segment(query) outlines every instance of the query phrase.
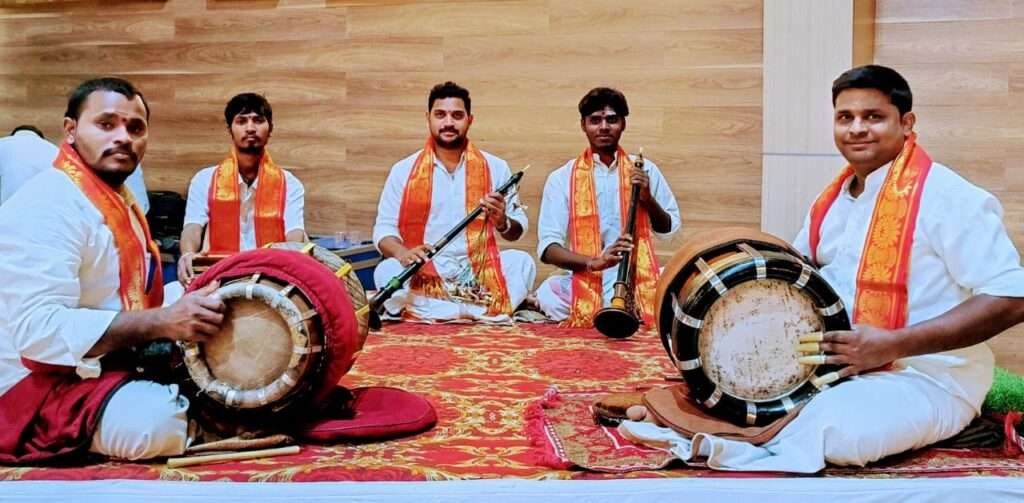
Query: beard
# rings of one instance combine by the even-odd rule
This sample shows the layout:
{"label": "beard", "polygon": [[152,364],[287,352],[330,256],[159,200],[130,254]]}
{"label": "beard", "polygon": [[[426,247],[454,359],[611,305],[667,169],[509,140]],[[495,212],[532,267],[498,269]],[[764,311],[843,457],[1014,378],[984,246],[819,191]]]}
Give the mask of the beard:
{"label": "beard", "polygon": [[440,137],[442,133],[451,131],[449,130],[443,130],[434,137],[435,144],[442,148],[450,150],[460,149],[464,147],[467,141],[467,137],[464,135],[460,135],[450,141],[445,141]]}
{"label": "beard", "polygon": [[100,171],[94,170],[94,173],[105,183],[112,188],[117,188],[123,185],[125,181],[132,173]]}
{"label": "beard", "polygon": [[[139,162],[139,156],[130,148],[114,148],[103,151],[96,165],[87,166],[105,183],[112,188],[119,188],[129,176],[137,169]],[[100,167],[105,158],[118,153],[122,153],[129,156],[132,168],[126,171]],[[77,147],[72,146],[77,150]],[[80,157],[82,152],[79,152]]]}
{"label": "beard", "polygon": [[264,149],[264,145],[260,145],[256,146],[250,146],[236,147],[238,152],[243,153],[249,155],[258,156],[262,156]]}

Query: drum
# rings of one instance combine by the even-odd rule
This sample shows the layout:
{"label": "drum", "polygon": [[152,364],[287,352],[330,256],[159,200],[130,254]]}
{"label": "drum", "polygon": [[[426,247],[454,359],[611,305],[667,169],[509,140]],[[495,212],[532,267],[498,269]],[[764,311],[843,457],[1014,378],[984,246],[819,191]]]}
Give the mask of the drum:
{"label": "drum", "polygon": [[[264,248],[293,250],[309,255],[332,271],[336,277],[340,279],[356,312],[359,313],[368,302],[365,290],[358,276],[353,264],[345,260],[331,250],[313,243],[285,242],[268,244]],[[369,332],[369,318],[368,311],[357,317],[358,329],[360,337],[359,345],[361,348]]]}
{"label": "drum", "polygon": [[667,353],[689,387],[689,395],[714,415],[738,425],[767,425],[829,385],[826,375],[839,369],[831,365],[810,366],[798,363],[798,337],[808,332],[850,329],[850,322],[841,299],[812,266],[785,242],[771,235],[747,229],[729,228],[700,234],[687,241],[666,266],[658,283],[655,308],[658,330]]}
{"label": "drum", "polygon": [[348,264],[326,249],[310,244],[281,242],[262,249],[243,252],[219,261],[195,280],[188,290],[196,290],[215,280],[222,282],[217,292],[227,307],[221,331],[207,341],[182,343],[183,390],[192,402],[191,412],[207,427],[225,434],[272,429],[328,402],[337,382],[351,367],[366,338],[367,319],[357,319],[353,305],[365,305],[365,293]]}

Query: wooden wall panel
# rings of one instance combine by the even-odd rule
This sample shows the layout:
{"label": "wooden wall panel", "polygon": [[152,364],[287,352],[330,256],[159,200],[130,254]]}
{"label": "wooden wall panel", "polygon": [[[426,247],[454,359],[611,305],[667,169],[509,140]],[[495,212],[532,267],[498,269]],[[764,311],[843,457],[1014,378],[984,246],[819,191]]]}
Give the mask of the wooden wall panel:
{"label": "wooden wall panel", "polygon": [[116,0],[0,1],[0,132],[25,122],[38,124],[51,138],[57,138],[68,91],[84,78],[113,74],[128,78],[140,86],[152,106],[150,147],[144,162],[149,188],[183,192],[194,171],[220,160],[230,146],[222,117],[225,102],[239,91],[264,93],[275,107],[275,126],[270,148],[279,162],[292,167],[307,187],[307,226],[314,233],[356,228],[369,235],[381,187],[391,164],[421,147],[426,135],[426,96],[431,86],[450,78],[470,88],[476,120],[470,135],[483,148],[508,160],[514,169],[533,165],[520,192],[532,219],[532,232],[513,246],[532,251],[536,242],[536,216],[546,175],[586,147],[575,106],[586,90],[599,85],[617,86],[627,94],[632,110],[623,144],[632,151],[641,146],[665,172],[683,210],[684,232],[673,242],[659,243],[659,254],[668,257],[684,235],[723,224],[756,226],[760,224],[762,0],[593,0]]}
{"label": "wooden wall panel", "polygon": [[[895,68],[906,77],[914,93],[914,109],[918,117],[917,128],[921,141],[935,160],[948,165],[969,180],[998,196],[1004,207],[1007,228],[1018,249],[1024,249],[1024,135],[1024,0],[877,0],[875,61]],[[1020,372],[1024,372],[1024,328],[1017,327],[999,336],[991,343],[999,363]]]}

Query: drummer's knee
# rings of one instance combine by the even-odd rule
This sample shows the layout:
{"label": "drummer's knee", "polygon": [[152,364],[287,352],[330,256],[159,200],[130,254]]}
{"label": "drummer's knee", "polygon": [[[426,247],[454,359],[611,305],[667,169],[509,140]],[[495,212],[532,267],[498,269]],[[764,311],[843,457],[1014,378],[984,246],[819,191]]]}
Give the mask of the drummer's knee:
{"label": "drummer's knee", "polygon": [[121,459],[135,460],[177,455],[184,452],[187,436],[187,416],[188,400],[178,394],[178,385],[163,385],[150,381],[134,381],[125,385],[110,398],[93,436],[90,451]]}

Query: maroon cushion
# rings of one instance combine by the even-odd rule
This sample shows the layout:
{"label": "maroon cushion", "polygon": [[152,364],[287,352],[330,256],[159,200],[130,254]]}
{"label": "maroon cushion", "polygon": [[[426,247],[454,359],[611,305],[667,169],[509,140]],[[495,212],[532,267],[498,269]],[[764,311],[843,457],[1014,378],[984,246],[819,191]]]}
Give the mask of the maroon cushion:
{"label": "maroon cushion", "polygon": [[430,429],[436,424],[437,416],[431,404],[421,396],[395,388],[383,387],[366,387],[352,390],[353,397],[352,408],[355,414],[349,419],[326,419],[314,421],[292,433],[304,440],[323,443],[363,442],[396,438],[419,433]]}

